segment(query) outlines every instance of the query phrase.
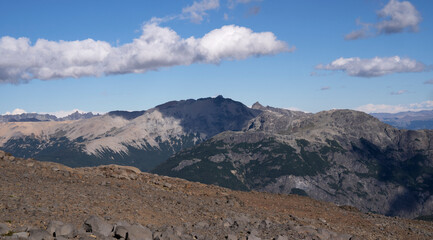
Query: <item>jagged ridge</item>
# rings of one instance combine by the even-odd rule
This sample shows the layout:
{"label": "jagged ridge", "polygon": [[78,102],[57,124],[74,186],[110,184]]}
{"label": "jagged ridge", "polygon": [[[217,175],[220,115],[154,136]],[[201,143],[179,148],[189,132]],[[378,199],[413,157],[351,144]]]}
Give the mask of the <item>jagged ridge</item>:
{"label": "jagged ridge", "polygon": [[178,177],[241,190],[255,190],[279,193],[298,193],[307,195],[317,199],[355,206],[365,211],[378,212],[383,214],[413,217],[430,214],[433,210],[433,151],[432,147],[433,131],[418,131],[398,130],[365,113],[348,110],[331,110],[294,118],[281,114],[281,110],[276,111],[270,108],[251,120],[243,132],[228,132],[222,133],[190,149],[180,152],[155,169],[155,173]]}

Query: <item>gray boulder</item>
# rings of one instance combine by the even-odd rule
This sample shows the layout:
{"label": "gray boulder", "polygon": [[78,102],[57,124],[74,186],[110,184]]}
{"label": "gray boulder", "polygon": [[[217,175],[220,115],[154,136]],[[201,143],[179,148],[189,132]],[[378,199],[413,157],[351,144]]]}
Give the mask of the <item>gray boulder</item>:
{"label": "gray boulder", "polygon": [[156,240],[179,240],[181,239],[172,232],[167,230],[163,232],[155,232],[153,239]]}
{"label": "gray boulder", "polygon": [[6,234],[10,231],[9,227],[5,224],[4,223],[0,223],[0,235]]}
{"label": "gray boulder", "polygon": [[209,223],[205,221],[202,221],[197,223],[193,226],[196,228],[202,229],[207,228],[209,227]]}
{"label": "gray boulder", "polygon": [[114,236],[116,239],[135,240],[152,240],[152,231],[146,227],[143,227],[143,226],[139,224],[131,225],[125,222],[121,222],[116,224],[118,225],[115,227]]}
{"label": "gray boulder", "polygon": [[114,233],[114,237],[117,239],[126,239],[128,235],[128,231],[125,226],[116,226]]}
{"label": "gray boulder", "polygon": [[28,239],[31,240],[53,240],[54,238],[50,235],[48,231],[40,229],[29,230],[29,235]]}
{"label": "gray boulder", "polygon": [[70,239],[62,236],[58,236],[60,237],[56,237],[55,240],[65,240]]}
{"label": "gray boulder", "polygon": [[47,230],[50,234],[52,236],[54,236],[54,234],[56,231],[56,229],[61,227],[64,223],[60,221],[51,221],[48,223]]}
{"label": "gray boulder", "polygon": [[18,233],[14,233],[12,236],[12,239],[28,239],[29,235],[29,233],[27,232],[16,232]]}
{"label": "gray boulder", "polygon": [[137,224],[127,227],[125,227],[127,231],[127,235],[126,240],[152,240],[152,232],[147,227],[143,227],[143,226],[139,224]]}
{"label": "gray boulder", "polygon": [[76,233],[74,226],[71,224],[64,224],[63,222],[57,221],[50,221],[48,225],[47,230],[50,234],[51,236],[58,237],[62,236],[63,237],[71,238],[75,237]]}
{"label": "gray boulder", "polygon": [[93,215],[87,219],[83,225],[83,227],[86,232],[90,232],[94,234],[98,234],[102,236],[106,237],[110,236],[113,229],[113,226],[105,221],[101,218]]}
{"label": "gray boulder", "polygon": [[75,230],[73,225],[71,224],[66,224],[62,226],[61,225],[60,229],[56,229],[55,236],[58,237],[64,237],[71,238],[75,237]]}

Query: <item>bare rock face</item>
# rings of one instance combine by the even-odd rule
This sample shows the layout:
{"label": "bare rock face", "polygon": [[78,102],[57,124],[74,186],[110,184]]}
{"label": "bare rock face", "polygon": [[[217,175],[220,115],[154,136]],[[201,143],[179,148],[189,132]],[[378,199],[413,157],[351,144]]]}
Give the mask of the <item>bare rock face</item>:
{"label": "bare rock face", "polygon": [[192,148],[178,153],[155,169],[155,173],[241,190],[253,190],[287,194],[298,194],[343,205],[352,205],[366,212],[375,212],[388,215],[413,218],[418,216],[429,215],[433,212],[433,131],[428,130],[416,131],[396,129],[365,113],[349,110],[335,110],[320,112],[316,114],[299,114],[295,117],[291,116],[296,113],[290,112],[257,105],[253,106],[264,111],[250,121],[243,131],[222,133]]}

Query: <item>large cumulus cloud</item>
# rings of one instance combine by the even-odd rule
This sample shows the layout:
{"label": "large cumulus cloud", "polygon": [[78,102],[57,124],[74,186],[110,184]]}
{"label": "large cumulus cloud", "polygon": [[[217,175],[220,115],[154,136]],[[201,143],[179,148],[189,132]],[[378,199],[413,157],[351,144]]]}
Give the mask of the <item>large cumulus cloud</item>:
{"label": "large cumulus cloud", "polygon": [[201,38],[190,37],[182,39],[176,32],[169,28],[160,26],[156,23],[152,22],[143,26],[142,35],[130,43],[115,47],[106,42],[89,39],[78,41],[50,41],[43,39],[38,39],[33,46],[28,38],[13,38],[7,36],[0,38],[0,82],[18,83],[36,79],[46,80],[73,77],[77,78],[85,76],[95,76],[130,73],[141,73],[151,70],[156,70],[160,68],[181,65],[189,65],[195,63],[210,63],[217,64],[223,60],[239,60],[255,56],[270,55],[293,50],[285,42],[278,40],[272,32],[263,32],[257,33],[248,28],[232,25],[223,26],[206,34]]}

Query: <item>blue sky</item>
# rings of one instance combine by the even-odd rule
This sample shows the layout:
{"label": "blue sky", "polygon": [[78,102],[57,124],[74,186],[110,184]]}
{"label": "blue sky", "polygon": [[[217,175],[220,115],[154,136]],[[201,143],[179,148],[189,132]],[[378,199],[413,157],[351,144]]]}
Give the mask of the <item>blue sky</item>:
{"label": "blue sky", "polygon": [[115,110],[143,110],[168,101],[222,95],[250,105],[257,101],[265,105],[314,112],[336,108],[356,109],[371,112],[393,112],[410,110],[433,109],[433,30],[432,1],[418,0],[409,1],[383,0],[324,1],[320,0],[299,1],[279,0],[204,0],[192,1],[180,0],[136,1],[2,0],[0,6],[0,114],[20,109],[29,112],[65,113],[77,108],[83,111],[104,112]]}

